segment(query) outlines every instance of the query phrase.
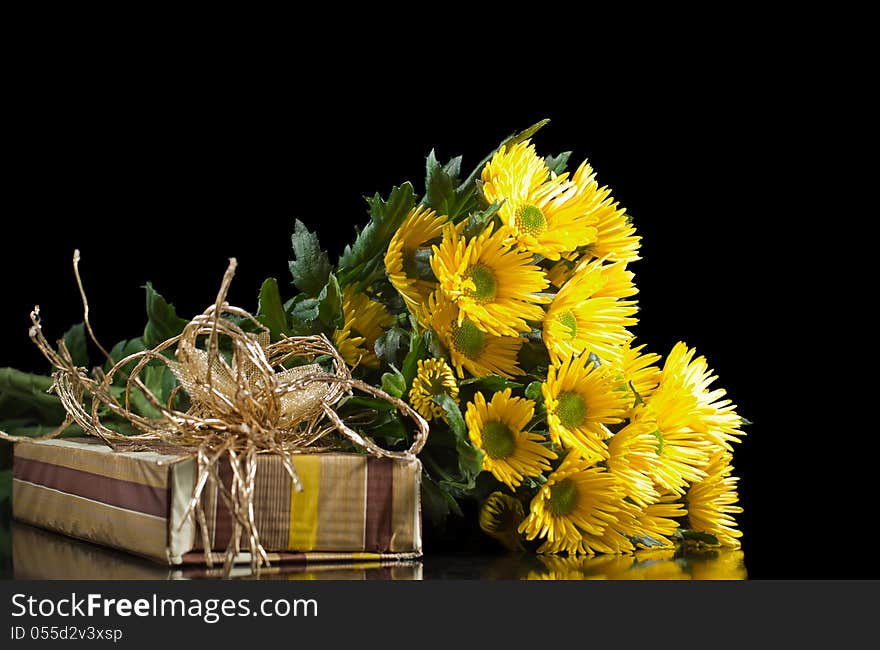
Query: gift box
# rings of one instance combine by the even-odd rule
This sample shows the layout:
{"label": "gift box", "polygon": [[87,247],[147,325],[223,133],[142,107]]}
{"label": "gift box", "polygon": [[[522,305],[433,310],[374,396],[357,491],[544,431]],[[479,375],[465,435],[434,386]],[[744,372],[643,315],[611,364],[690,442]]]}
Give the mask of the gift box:
{"label": "gift box", "polygon": [[[59,439],[44,441],[23,441],[15,444],[12,512],[16,520],[69,536],[112,547],[172,565],[199,563],[205,560],[197,518],[187,511],[197,475],[196,460],[173,451],[114,451],[96,439]],[[296,454],[291,457],[303,489],[297,493],[279,455],[259,454],[254,495],[255,519],[261,542],[273,562],[302,562],[381,561],[421,556],[420,493],[421,463],[415,458],[382,458],[352,453],[325,452]],[[212,553],[223,554],[234,532],[233,518],[214,485],[209,484],[201,496]],[[230,486],[233,472],[227,462],[218,464],[220,480]],[[240,553],[235,562],[250,562],[249,553]]]}

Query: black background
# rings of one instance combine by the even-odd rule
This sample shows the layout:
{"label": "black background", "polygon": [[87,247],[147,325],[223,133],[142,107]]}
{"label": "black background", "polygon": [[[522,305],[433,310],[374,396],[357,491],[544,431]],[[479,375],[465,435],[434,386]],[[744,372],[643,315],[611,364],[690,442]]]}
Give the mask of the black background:
{"label": "black background", "polygon": [[828,262],[827,237],[840,223],[829,209],[819,233],[806,216],[804,195],[821,194],[824,183],[811,152],[821,134],[805,138],[791,124],[801,105],[785,68],[704,51],[670,59],[644,57],[634,70],[604,74],[594,69],[515,71],[504,81],[487,73],[488,60],[438,86],[424,81],[419,70],[399,71],[397,59],[306,76],[312,62],[298,57],[283,76],[254,82],[239,70],[234,83],[216,71],[207,79],[197,64],[170,75],[146,67],[103,75],[62,68],[15,91],[8,106],[16,114],[8,129],[4,249],[0,261],[3,295],[0,364],[42,371],[46,366],[27,338],[29,309],[39,302],[47,334],[53,339],[82,316],[69,260],[78,246],[97,336],[106,344],[140,335],[144,322],[142,285],[149,279],[188,318],[212,302],[229,256],[240,262],[230,302],[254,310],[260,281],[274,275],[289,294],[289,237],[295,217],[315,229],[334,260],[367,217],[362,197],[409,179],[422,187],[424,157],[433,146],[442,160],[461,153],[468,170],[505,136],[547,116],[553,121],[534,139],[543,154],[573,149],[575,162],[586,157],[633,217],[643,238],[642,261],[635,264],[641,309],[637,338],[663,355],[680,339],[706,355],[743,415],[754,421],[734,460],[741,480],[745,559],[752,578],[868,577],[877,571],[860,559],[861,522],[870,510],[858,479],[869,433],[849,434],[858,397],[838,388],[852,380],[829,362],[845,343],[830,328],[843,298],[818,286]]}

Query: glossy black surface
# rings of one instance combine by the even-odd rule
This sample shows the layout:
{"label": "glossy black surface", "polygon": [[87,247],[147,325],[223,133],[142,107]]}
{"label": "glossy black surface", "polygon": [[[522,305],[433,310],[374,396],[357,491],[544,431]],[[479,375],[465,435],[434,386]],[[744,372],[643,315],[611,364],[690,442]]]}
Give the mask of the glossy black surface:
{"label": "glossy black surface", "polygon": [[[386,564],[360,562],[348,564],[275,565],[255,576],[247,566],[235,567],[230,578],[245,579],[419,580],[426,579],[545,579],[570,580],[593,579],[658,580],[715,579],[738,580],[747,578],[743,553],[739,551],[708,551],[681,553],[666,551],[645,551],[632,556],[604,556],[589,558],[570,558],[529,554],[488,555],[472,554],[428,554],[420,560]],[[0,576],[6,579],[51,579],[146,580],[209,579],[222,577],[222,572],[201,567],[168,567],[122,552],[55,534],[13,521],[2,533],[11,551]]]}

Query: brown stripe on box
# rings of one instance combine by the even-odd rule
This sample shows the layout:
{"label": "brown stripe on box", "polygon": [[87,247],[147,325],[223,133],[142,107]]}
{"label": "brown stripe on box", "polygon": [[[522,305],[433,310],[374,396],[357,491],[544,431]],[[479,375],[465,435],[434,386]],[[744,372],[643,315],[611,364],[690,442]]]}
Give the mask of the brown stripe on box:
{"label": "brown stripe on box", "polygon": [[367,505],[365,540],[365,551],[386,551],[390,548],[391,534],[393,495],[393,463],[392,459],[368,457],[367,462]]}
{"label": "brown stripe on box", "polygon": [[289,536],[291,488],[291,479],[284,467],[281,457],[264,455],[260,460],[260,466],[255,478],[254,500],[255,504],[255,516],[261,542],[265,548],[278,549],[286,548]]}
{"label": "brown stripe on box", "polygon": [[168,517],[168,493],[166,489],[99,475],[17,456],[14,460],[13,477],[17,479],[95,501],[118,507],[159,517]]}
{"label": "brown stripe on box", "polygon": [[[233,530],[233,516],[229,508],[220,493],[218,485],[216,488],[215,505],[216,521],[214,531],[213,549],[226,549],[232,536]],[[223,485],[227,490],[231,489],[233,478],[233,471],[228,459],[226,459],[218,463],[218,472],[220,480]]]}

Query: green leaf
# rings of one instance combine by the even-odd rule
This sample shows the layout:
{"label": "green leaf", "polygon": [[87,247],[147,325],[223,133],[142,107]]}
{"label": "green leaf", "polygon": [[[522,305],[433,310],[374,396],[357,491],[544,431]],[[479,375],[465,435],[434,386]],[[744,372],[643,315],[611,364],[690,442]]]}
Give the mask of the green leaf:
{"label": "green leaf", "polygon": [[147,387],[160,402],[166,403],[171,394],[178,384],[177,379],[168,367],[163,363],[150,363],[144,370],[143,377],[144,383]]}
{"label": "green leaf", "polygon": [[436,210],[441,214],[449,214],[454,206],[456,200],[454,179],[448,172],[446,167],[440,165],[432,148],[426,160],[426,169],[425,194],[422,203]]}
{"label": "green leaf", "polygon": [[432,249],[417,249],[413,252],[411,260],[413,265],[413,277],[422,280],[432,282],[438,282],[430,263],[433,253]]}
{"label": "green leaf", "polygon": [[674,535],[677,539],[685,541],[691,541],[712,546],[718,546],[719,544],[717,537],[709,533],[693,530],[680,528],[676,530]]}
{"label": "green leaf", "polygon": [[469,441],[463,440],[459,440],[456,445],[456,449],[458,454],[459,469],[460,473],[467,481],[467,490],[473,489],[475,483],[474,479],[482,471],[483,452],[474,446]]}
{"label": "green leaf", "polygon": [[417,373],[418,361],[424,357],[427,349],[427,332],[425,336],[419,336],[415,329],[410,335],[410,348],[402,363],[401,373],[405,381],[405,388],[410,388]]}
{"label": "green leaf", "polygon": [[356,408],[379,411],[394,411],[397,407],[393,404],[383,399],[358,396],[354,396],[341,399],[339,404],[348,408]]}
{"label": "green leaf", "polygon": [[432,400],[443,408],[446,415],[446,420],[451,430],[455,433],[457,438],[465,438],[467,435],[467,428],[458,405],[447,393],[432,396]]}
{"label": "green leaf", "polygon": [[475,211],[471,212],[468,217],[468,222],[464,229],[463,234],[464,238],[470,238],[475,236],[482,232],[488,223],[497,213],[503,202],[495,201],[483,210]]}
{"label": "green leaf", "polygon": [[409,182],[393,188],[387,200],[383,200],[378,194],[367,200],[369,205],[371,220],[357,236],[353,245],[346,246],[339,260],[338,278],[341,286],[355,284],[360,287],[367,286],[384,268],[382,256],[392,236],[397,230],[415,203],[413,187]]}
{"label": "green leaf", "polygon": [[143,340],[146,347],[152,348],[166,340],[180,334],[188,322],[178,316],[172,304],[168,303],[154,288],[149,281],[145,286],[146,292],[146,307],[148,322],[144,331]]}
{"label": "green leaf", "polygon": [[542,389],[542,382],[538,381],[534,381],[529,383],[524,392],[525,397],[531,400],[536,401],[543,398]]}
{"label": "green leaf", "polygon": [[318,313],[320,320],[329,327],[336,329],[341,328],[344,322],[343,317],[342,294],[337,278],[331,273],[330,273],[326,284],[321,291],[318,297]]}
{"label": "green leaf", "polygon": [[277,280],[273,278],[268,278],[262,284],[259,295],[258,309],[256,318],[262,324],[267,327],[273,340],[278,340],[288,333],[287,316],[282,303]]}
{"label": "green leaf", "polygon": [[374,346],[374,351],[377,357],[384,360],[388,363],[393,364],[397,363],[402,341],[408,338],[407,332],[399,327],[393,326],[376,339]]}
{"label": "green leaf", "polygon": [[462,511],[454,498],[427,474],[423,473],[421,485],[421,503],[423,513],[428,522],[436,526],[442,526],[451,512],[462,517]]}
{"label": "green leaf", "polygon": [[[144,351],[146,347],[142,338],[139,337],[131,340],[123,340],[114,345],[110,352],[110,356],[113,362],[107,361],[104,365],[104,371],[108,372],[114,364],[132,354]],[[131,361],[114,375],[114,383],[118,383],[126,378],[128,374],[136,365],[137,361]]]}
{"label": "green leaf", "polygon": [[409,430],[402,422],[398,413],[394,412],[388,412],[380,420],[377,424],[369,425],[369,431],[372,439],[383,438],[387,446],[391,446],[407,439],[409,435]]}
{"label": "green leaf", "polygon": [[70,353],[74,364],[80,367],[88,367],[89,363],[89,359],[86,338],[86,333],[84,323],[79,323],[71,327],[64,335],[64,342],[66,347]]}
{"label": "green leaf", "polygon": [[496,392],[511,388],[513,389],[522,387],[522,384],[508,379],[499,375],[488,375],[483,377],[464,380],[458,383],[461,386],[471,386],[476,390],[483,390],[492,392]]}
{"label": "green leaf", "polygon": [[47,392],[53,384],[52,378],[47,376],[27,373],[11,368],[0,368],[0,419],[5,420],[20,418],[32,423],[56,426],[64,419],[66,413],[58,397]]}
{"label": "green leaf", "polygon": [[571,151],[565,151],[556,156],[549,155],[545,157],[545,162],[552,173],[559,174],[565,172],[569,160],[572,153]]}
{"label": "green leaf", "polygon": [[315,298],[308,298],[303,294],[299,294],[294,300],[287,312],[290,319],[290,330],[293,335],[307,335],[315,332],[315,323],[319,316],[319,300]]}
{"label": "green leaf", "polygon": [[644,535],[634,536],[629,536],[630,541],[636,546],[644,548],[661,547],[666,545],[665,543],[660,541],[649,535],[645,534]]}
{"label": "green leaf", "polygon": [[404,377],[400,372],[395,369],[394,372],[385,372],[381,377],[381,384],[382,390],[394,397],[400,398],[404,393],[407,387]]}
{"label": "green leaf", "polygon": [[449,361],[448,353],[441,342],[439,336],[432,330],[426,330],[425,335],[425,340],[428,351],[431,357],[443,359]]}
{"label": "green leaf", "polygon": [[294,285],[301,291],[309,296],[316,296],[327,283],[331,268],[327,254],[321,249],[317,235],[309,231],[303,223],[297,219],[294,225],[294,231],[291,237],[294,259],[288,262]]}

